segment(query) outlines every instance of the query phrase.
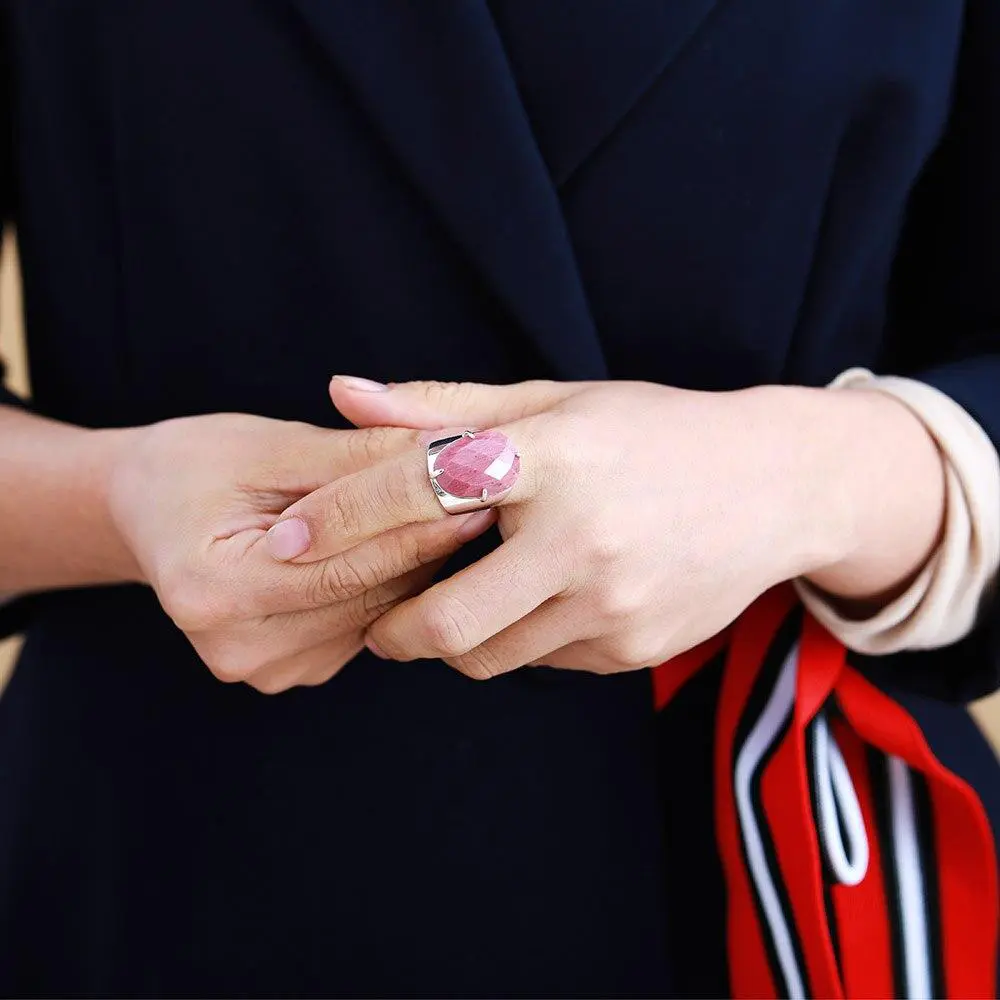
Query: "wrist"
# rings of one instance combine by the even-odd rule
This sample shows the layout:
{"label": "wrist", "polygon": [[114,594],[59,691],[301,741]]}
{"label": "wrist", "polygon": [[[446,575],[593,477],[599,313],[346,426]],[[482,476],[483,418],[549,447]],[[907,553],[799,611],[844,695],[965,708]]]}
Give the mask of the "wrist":
{"label": "wrist", "polygon": [[791,527],[790,549],[798,568],[796,573],[833,598],[844,600],[846,612],[866,616],[905,590],[926,563],[939,541],[944,513],[944,467],[938,448],[921,420],[900,401],[877,390],[831,390],[790,387],[765,387],[758,391],[771,395],[771,413],[781,413],[782,439],[796,457],[787,461],[792,472],[785,490],[783,513]]}
{"label": "wrist", "polygon": [[145,576],[121,528],[119,519],[116,515],[116,483],[123,467],[139,445],[144,428],[134,428],[89,430],[83,433],[88,437],[79,452],[83,475],[93,495],[103,526],[105,569],[110,578],[117,582],[146,583]]}
{"label": "wrist", "polygon": [[115,457],[128,432],[86,429],[54,421],[20,409],[0,407],[0,464],[4,473],[5,488],[0,495],[0,550],[5,554],[0,569],[0,593],[16,593],[141,580],[141,575],[110,513],[108,484]]}
{"label": "wrist", "polygon": [[767,491],[766,504],[772,513],[779,562],[775,575],[782,580],[811,576],[850,558],[857,544],[857,488],[851,480],[849,430],[830,405],[830,391],[796,386],[768,385],[738,391],[742,401],[744,426],[751,427],[761,465],[760,481]]}

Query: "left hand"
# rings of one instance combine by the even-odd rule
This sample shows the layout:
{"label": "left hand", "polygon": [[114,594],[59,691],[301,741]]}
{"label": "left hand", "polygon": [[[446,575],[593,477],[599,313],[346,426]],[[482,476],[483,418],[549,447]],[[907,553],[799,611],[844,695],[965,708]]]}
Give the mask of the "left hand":
{"label": "left hand", "polygon": [[[488,678],[530,663],[607,673],[658,664],[714,635],[770,586],[840,558],[844,532],[837,516],[827,516],[817,499],[829,489],[817,479],[810,420],[796,418],[797,395],[817,391],[771,387],[724,393],[691,392],[647,383],[577,383],[531,382],[508,386],[409,382],[376,392],[353,388],[351,379],[335,379],[330,392],[339,410],[359,426],[391,425],[424,428],[500,428],[519,446],[521,476],[496,511],[503,544],[482,559],[387,612],[368,629],[368,645],[393,661],[438,657],[473,678]],[[309,531],[309,547],[297,561],[321,560],[404,524],[447,518],[431,488],[423,449],[418,449],[339,479],[294,504],[281,516],[302,518]]]}

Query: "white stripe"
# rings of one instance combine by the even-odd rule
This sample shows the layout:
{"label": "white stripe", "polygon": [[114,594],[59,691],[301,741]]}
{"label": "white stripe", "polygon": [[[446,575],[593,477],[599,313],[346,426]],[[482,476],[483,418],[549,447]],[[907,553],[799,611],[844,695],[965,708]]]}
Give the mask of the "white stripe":
{"label": "white stripe", "polygon": [[768,866],[763,842],[753,809],[751,788],[754,775],[760,763],[790,714],[794,703],[799,646],[795,644],[784,661],[776,684],[762,713],[737,756],[734,779],[736,804],[749,868],[769,927],[780,967],[788,988],[790,1000],[799,1000],[806,995],[803,977],[797,963],[791,935]]}
{"label": "white stripe", "polygon": [[906,763],[896,756],[888,756],[887,761],[895,863],[900,898],[904,964],[906,980],[906,996],[912,1000],[926,1000],[932,996],[925,898],[911,776]]}
{"label": "white stripe", "polygon": [[[826,717],[820,713],[816,718],[813,730],[813,761],[816,783],[819,839],[828,863],[839,883],[849,886],[857,885],[866,877],[869,861],[869,846],[862,812],[855,788],[845,761],[834,736],[830,734]],[[841,823],[847,838],[847,846],[841,834]]]}

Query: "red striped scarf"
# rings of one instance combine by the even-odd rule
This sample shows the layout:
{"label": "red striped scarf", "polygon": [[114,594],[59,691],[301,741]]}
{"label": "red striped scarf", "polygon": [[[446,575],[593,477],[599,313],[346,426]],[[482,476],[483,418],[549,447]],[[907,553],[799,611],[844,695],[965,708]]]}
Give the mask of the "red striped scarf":
{"label": "red striped scarf", "polygon": [[847,664],[845,648],[801,608],[790,585],[766,593],[722,635],[652,671],[655,702],[661,709],[695,672],[716,656],[725,656],[715,736],[715,820],[727,888],[727,944],[731,987],[735,997],[907,998],[912,997],[995,998],[998,901],[996,858],[989,822],[976,792],[936,760],[911,715]]}

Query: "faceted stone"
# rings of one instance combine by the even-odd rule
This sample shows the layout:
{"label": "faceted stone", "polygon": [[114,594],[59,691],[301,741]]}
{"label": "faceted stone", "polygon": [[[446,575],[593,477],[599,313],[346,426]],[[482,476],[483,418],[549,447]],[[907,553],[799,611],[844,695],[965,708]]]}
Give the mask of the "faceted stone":
{"label": "faceted stone", "polygon": [[441,472],[434,480],[444,491],[460,498],[482,498],[484,489],[489,498],[510,488],[517,479],[520,469],[520,460],[514,445],[506,435],[499,431],[491,430],[476,433],[471,437],[464,436],[445,447],[435,458],[434,467]]}

